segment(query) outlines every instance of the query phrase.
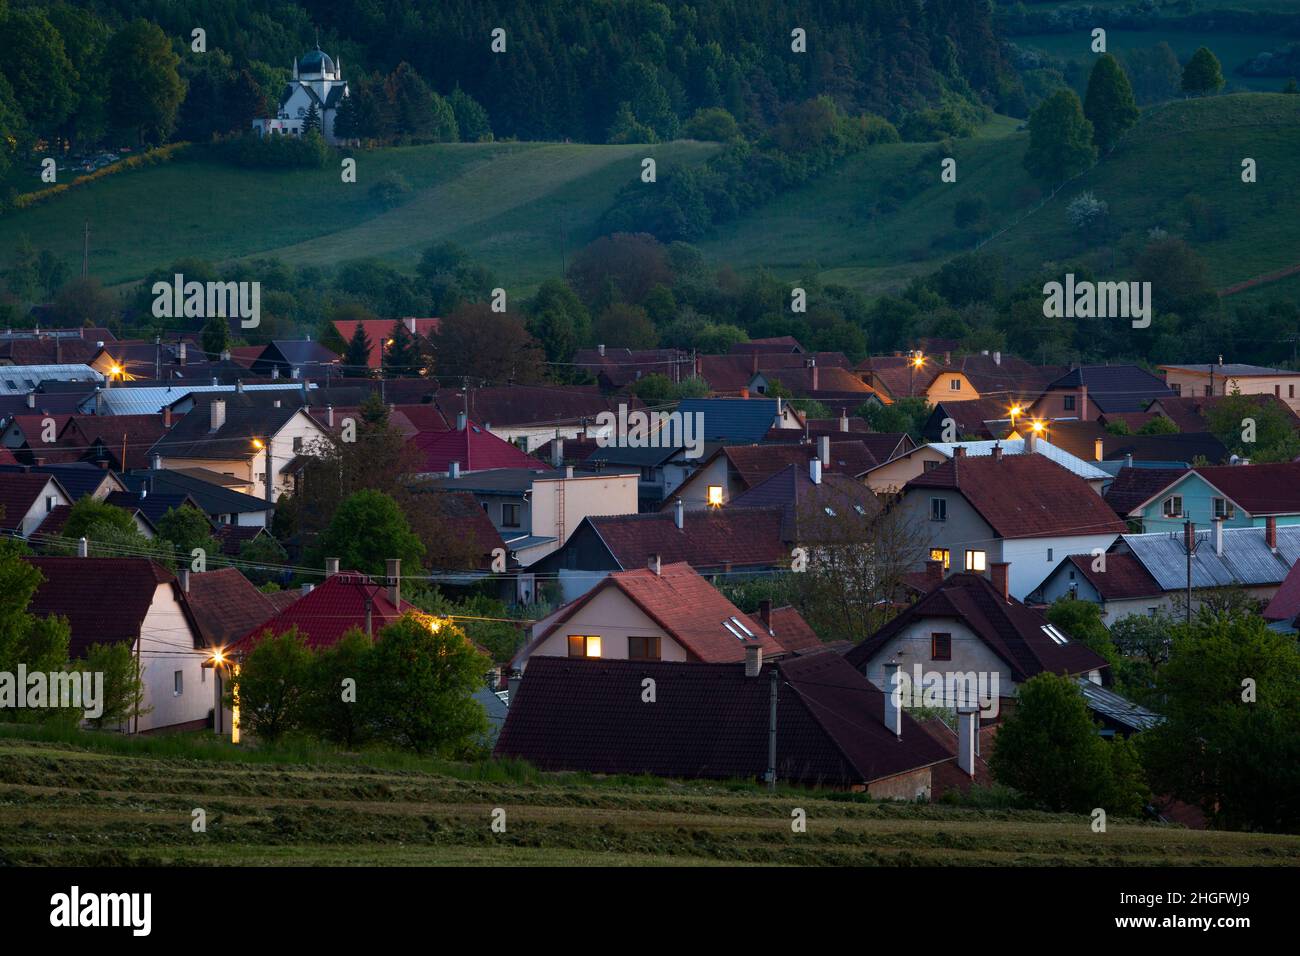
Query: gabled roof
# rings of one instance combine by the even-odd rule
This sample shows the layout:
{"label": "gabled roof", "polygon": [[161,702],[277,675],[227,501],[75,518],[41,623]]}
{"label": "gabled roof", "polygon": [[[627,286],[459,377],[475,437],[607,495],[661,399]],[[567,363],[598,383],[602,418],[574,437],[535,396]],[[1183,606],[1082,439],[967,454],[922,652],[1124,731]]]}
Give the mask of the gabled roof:
{"label": "gabled roof", "polygon": [[1172,370],[1176,371],[1236,378],[1249,377],[1268,377],[1287,376],[1300,377],[1300,371],[1240,363],[1218,363],[1220,364],[1184,365],[1165,364],[1158,367],[1163,370]]}
{"label": "gabled roof", "polygon": [[1060,645],[1042,629],[1049,623],[1042,613],[1014,599],[1005,600],[990,581],[981,575],[965,572],[952,575],[849,652],[845,658],[856,667],[861,668],[913,623],[935,618],[960,620],[1009,667],[1012,679],[1019,683],[1044,671],[1060,674],[1081,674],[1106,667],[1106,660],[1079,641],[1072,640]]}
{"label": "gabled roof", "polygon": [[213,535],[220,544],[222,554],[232,557],[237,557],[245,544],[263,534],[270,534],[264,526],[255,526],[231,524],[218,524],[213,531]]}
{"label": "gabled roof", "polygon": [[550,471],[549,467],[471,421],[467,423],[466,428],[439,432],[420,432],[410,440],[421,454],[420,471],[424,473],[438,473],[449,472],[451,462],[458,462],[462,472],[478,471],[503,468],[521,468],[536,471]]}
{"label": "gabled roof", "polygon": [[876,516],[881,509],[879,500],[871,489],[848,475],[824,472],[820,483],[813,482],[806,467],[791,464],[731,500],[727,508],[780,508],[782,513],[782,539],[787,542],[812,543],[807,537],[827,529],[824,521],[864,521]]}
{"label": "gabled roof", "polygon": [[1095,491],[1082,479],[1041,455],[1003,455],[1000,460],[990,457],[965,457],[951,459],[908,482],[904,491],[954,490],[961,494],[1001,538],[1095,535],[1126,532],[1127,527]]}
{"label": "gabled roof", "polygon": [[69,421],[60,431],[61,442],[75,429],[77,436],[73,441],[82,447],[73,449],[80,458],[90,459],[93,450],[90,446],[100,443],[117,468],[147,465],[149,449],[168,432],[161,414],[104,416],[88,415],[70,416]]}
{"label": "gabled roof", "polygon": [[[1003,439],[947,443],[933,442],[926,446],[951,459],[956,448],[962,448],[967,458],[991,456],[995,449],[1001,449],[1003,456],[1021,456],[1027,453],[1028,445],[1025,439]],[[1034,454],[1047,459],[1085,480],[1089,481],[1109,479],[1109,474],[1098,468],[1093,462],[1074,455],[1045,440],[1039,439],[1034,442]]]}
{"label": "gabled roof", "polygon": [[782,535],[783,513],[781,508],[724,508],[684,512],[682,529],[676,528],[674,512],[616,515],[588,516],[584,520],[600,538],[618,565],[625,570],[645,568],[651,555],[659,554],[663,563],[688,562],[694,567],[706,569],[733,567],[764,567],[787,563],[789,555]]}
{"label": "gabled roof", "polygon": [[354,571],[331,575],[309,593],[303,595],[275,616],[249,630],[232,648],[232,653],[245,654],[267,634],[280,635],[296,627],[308,646],[315,649],[333,646],[352,628],[365,629],[367,603],[371,611],[372,632],[376,636],[383,627],[399,619],[406,611],[416,609],[408,602],[402,599],[400,611],[389,601],[386,586],[373,582],[369,576]]}
{"label": "gabled roof", "polygon": [[1106,459],[1123,459],[1130,455],[1137,461],[1164,461],[1171,460],[1193,462],[1201,458],[1213,463],[1221,463],[1230,460],[1230,451],[1216,436],[1207,432],[1163,435],[1110,436],[1103,439],[1103,453]]}
{"label": "gabled roof", "polygon": [[[811,459],[818,456],[818,445],[810,443],[790,445],[729,445],[719,449],[718,454],[725,456],[734,472],[747,487],[752,487],[789,465],[797,465],[807,471]],[[830,462],[823,468],[824,473],[833,472],[855,475],[876,465],[876,461],[861,438],[867,436],[859,436],[843,442],[830,441]]]}
{"label": "gabled roof", "polygon": [[1132,733],[1150,729],[1163,721],[1162,716],[1138,705],[1109,689],[1081,677],[1076,680],[1088,708],[1108,720],[1119,724]]}
{"label": "gabled roof", "polygon": [[800,342],[792,336],[779,336],[754,339],[731,344],[729,351],[732,354],[748,354],[752,352],[773,353],[801,353],[805,351]]}
{"label": "gabled roof", "polygon": [[[1152,406],[1174,422],[1182,432],[1204,432],[1209,430],[1208,415],[1219,404],[1227,399],[1223,396],[1172,396],[1159,399]],[[1286,413],[1293,426],[1300,429],[1300,419],[1285,401],[1271,393],[1241,395],[1241,397],[1257,404],[1263,408],[1272,408]]]}
{"label": "gabled roof", "polygon": [[193,635],[168,633],[165,638],[183,651],[188,644],[196,649],[204,646],[202,634],[172,574],[154,562],[145,558],[32,557],[24,559],[40,570],[44,578],[27,609],[39,617],[58,615],[68,619],[71,631],[68,654],[74,659],[82,658],[93,643],[134,642],[140,635],[142,625],[153,602],[158,585],[171,583]]}
{"label": "gabled roof", "polygon": [[[504,541],[484,509],[470,492],[443,491],[421,499],[436,515],[446,533],[460,541],[473,543],[479,560],[475,566],[478,570],[490,570],[492,563],[492,552],[498,548],[505,548]],[[443,568],[437,570],[456,570]]]}
{"label": "gabled roof", "polygon": [[746,443],[760,442],[777,419],[779,407],[779,399],[752,398],[748,399],[707,398],[703,399],[685,399],[679,403],[678,410],[684,415],[703,414],[703,441],[719,440]]}
{"label": "gabled roof", "polygon": [[1272,621],[1294,622],[1300,614],[1300,560],[1293,565],[1276,593],[1263,611],[1263,618]]}
{"label": "gabled roof", "polygon": [[466,392],[452,388],[441,388],[434,394],[437,407],[448,422],[455,423],[458,414],[468,410],[468,418],[494,427],[531,425],[552,426],[579,424],[582,420],[593,420],[603,412],[617,413],[620,403],[630,410],[643,409],[645,404],[633,396],[615,399],[602,395],[596,388],[512,385],[470,389]]}
{"label": "gabled roof", "polygon": [[211,400],[201,400],[167,433],[155,443],[150,452],[172,458],[189,458],[222,460],[251,458],[262,453],[252,446],[252,440],[275,435],[300,413],[306,414],[296,401],[284,403],[279,409],[272,404],[259,402],[246,404],[227,400],[225,422],[218,430],[211,430]]}
{"label": "gabled roof", "polygon": [[48,486],[52,485],[62,491],[62,485],[51,475],[34,473],[2,472],[0,476],[0,531],[16,531],[20,526],[22,520],[34,504],[40,501]]}
{"label": "gabled roof", "polygon": [[603,382],[606,387],[620,388],[633,382],[645,375],[656,374],[663,375],[674,381],[691,377],[694,372],[694,365],[690,352],[680,349],[633,349],[614,347],[604,347],[601,355],[601,348],[576,350],[572,361],[574,366],[583,369]]}
{"label": "gabled roof", "polygon": [[1193,469],[1207,482],[1253,516],[1300,514],[1300,462],[1286,462],[1228,466],[1210,466]]}
{"label": "gabled roof", "polygon": [[[1007,399],[1000,397],[982,398],[971,400],[937,402],[923,430],[926,436],[934,440],[942,439],[945,419],[952,418],[959,440],[971,435],[979,438],[1005,438],[1010,429],[1010,417],[1009,410],[1012,405]],[[989,426],[994,423],[1000,426],[995,429]]]}
{"label": "gabled roof", "polygon": [[804,654],[828,648],[794,606],[783,606],[771,610],[769,619],[773,635],[785,651],[794,654]]}
{"label": "gabled roof", "polygon": [[1141,411],[1154,399],[1161,399],[1175,395],[1173,391],[1158,377],[1134,365],[1095,365],[1077,367],[1049,384],[1051,390],[1078,388],[1081,384],[1087,386],[1089,402],[1100,412]]}
{"label": "gabled roof", "polygon": [[1146,501],[1156,495],[1186,473],[1186,469],[1122,467],[1104,493],[1105,500],[1119,516],[1126,517]]}
{"label": "gabled roof", "polygon": [[1092,570],[1096,558],[1092,555],[1070,555],[1066,560],[1098,593],[1104,602],[1163,595],[1163,589],[1133,554],[1112,553],[1105,555],[1104,573]]}
{"label": "gabled roof", "polygon": [[76,502],[86,495],[97,493],[106,483],[112,490],[123,490],[124,486],[116,474],[90,463],[60,463],[37,466],[15,465],[0,465],[0,471],[51,475],[57,478],[60,485],[72,502]]}
{"label": "gabled roof", "polygon": [[269,511],[272,507],[265,499],[245,494],[197,478],[185,471],[141,469],[120,475],[121,479],[129,490],[137,494],[142,487],[151,487],[154,494],[187,494],[207,515],[250,513]]}
{"label": "gabled roof", "polygon": [[147,494],[143,497],[137,492],[126,492],[118,491],[111,493],[104,499],[105,503],[131,511],[137,511],[144,516],[149,523],[156,527],[159,521],[170,511],[189,506],[203,513],[201,507],[186,493],[161,493]]}
{"label": "gabled roof", "polygon": [[[1216,554],[1211,532],[1197,532],[1201,541],[1192,558],[1192,585],[1193,589],[1233,586],[1279,586],[1300,556],[1300,524],[1277,527],[1277,554],[1266,543],[1266,529],[1262,527],[1223,528],[1223,554]],[[1187,587],[1187,560],[1181,533],[1153,532],[1144,534],[1121,536],[1122,547],[1135,555],[1164,591],[1181,591]]]}
{"label": "gabled roof", "polygon": [[200,573],[190,573],[189,578],[188,602],[207,644],[224,648],[274,617],[277,611],[275,606],[235,568],[224,568]]}
{"label": "gabled roof", "polygon": [[[860,785],[944,762],[952,757],[904,713],[901,741],[883,725],[884,696],[834,653],[766,663],[757,677],[745,678],[743,665],[550,658],[535,658],[529,666],[495,749],[496,756],[523,758],[543,769],[632,774],[649,773],[667,777],[724,779],[761,777],[767,769],[772,671],[778,674],[776,774],[780,781],[823,786]],[[658,692],[653,706],[641,703],[642,681],[653,678]]]}

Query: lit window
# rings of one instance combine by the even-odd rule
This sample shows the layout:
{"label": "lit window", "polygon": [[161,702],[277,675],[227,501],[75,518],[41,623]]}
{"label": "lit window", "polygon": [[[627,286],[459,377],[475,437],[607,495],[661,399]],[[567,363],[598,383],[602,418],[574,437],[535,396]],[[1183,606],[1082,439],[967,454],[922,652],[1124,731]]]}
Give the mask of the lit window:
{"label": "lit window", "polygon": [[183,693],[183,671],[174,671],[174,696],[181,696]]}
{"label": "lit window", "polygon": [[968,571],[982,571],[986,570],[986,552],[982,550],[967,550],[965,553],[965,569]]}
{"label": "lit window", "polygon": [[568,635],[568,653],[570,657],[600,658],[601,654],[601,639],[599,635]]}
{"label": "lit window", "polygon": [[952,635],[949,633],[932,633],[932,660],[941,661],[947,661],[951,660],[952,643]]}
{"label": "lit window", "polygon": [[930,508],[931,512],[930,517],[930,521],[946,521],[946,499],[940,498],[930,498]]}
{"label": "lit window", "polygon": [[949,570],[950,566],[950,553],[949,549],[930,549],[929,560],[934,561],[942,561],[944,570]]}
{"label": "lit window", "polygon": [[722,486],[716,485],[709,485],[707,491],[707,502],[710,507],[720,507],[723,503],[723,491]]}
{"label": "lit window", "polygon": [[628,659],[633,660],[661,660],[661,637],[628,637]]}

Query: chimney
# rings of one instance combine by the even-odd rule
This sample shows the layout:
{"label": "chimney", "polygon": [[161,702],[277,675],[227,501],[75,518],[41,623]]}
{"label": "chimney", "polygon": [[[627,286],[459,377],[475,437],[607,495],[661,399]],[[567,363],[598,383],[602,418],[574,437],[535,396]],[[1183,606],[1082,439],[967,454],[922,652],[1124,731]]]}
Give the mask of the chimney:
{"label": "chimney", "polygon": [[183,567],[178,570],[177,574],[178,582],[182,591],[188,595],[190,588],[190,571],[188,567]]}
{"label": "chimney", "polygon": [[1277,538],[1277,529],[1276,518],[1273,516],[1266,516],[1265,534],[1266,544],[1275,555],[1278,551]]}
{"label": "chimney", "polygon": [[830,438],[827,434],[818,437],[818,456],[823,466],[829,466],[830,462]]}
{"label": "chimney", "polygon": [[883,721],[887,729],[891,731],[897,738],[901,739],[901,689],[898,682],[900,664],[896,661],[892,660],[883,664],[884,676],[884,685],[883,689],[884,703]]}
{"label": "chimney", "polygon": [[842,411],[840,421],[840,432],[849,432],[850,430],[848,414],[846,409]]}
{"label": "chimney", "polygon": [[973,778],[975,774],[975,757],[977,752],[976,743],[978,732],[978,708],[971,706],[961,706],[957,708],[958,726],[958,741],[957,764],[959,769],[968,776]]}
{"label": "chimney", "polygon": [[224,399],[213,399],[210,404],[210,431],[215,432],[219,430],[224,426],[226,419],[226,403]]}
{"label": "chimney", "polygon": [[220,384],[218,376],[213,376],[210,383],[212,387],[216,387]]}
{"label": "chimney", "polygon": [[339,574],[340,559],[336,557],[327,557],[325,561],[326,578],[327,577]]}
{"label": "chimney", "polygon": [[1195,523],[1187,520],[1184,524],[1185,547],[1190,551],[1195,546]]}
{"label": "chimney", "polygon": [[561,466],[564,460],[563,449],[563,438],[557,434],[552,443],[551,456],[551,462],[553,466],[557,468]]}
{"label": "chimney", "polygon": [[681,497],[676,499],[674,510],[674,522],[678,530],[684,529],[684,507]]}
{"label": "chimney", "polygon": [[414,336],[416,333],[416,321],[415,317],[407,317],[402,320],[409,333]]}
{"label": "chimney", "polygon": [[1037,444],[1038,436],[1037,431],[1031,428],[1028,432],[1024,440],[1024,454],[1033,454],[1037,452]]}
{"label": "chimney", "polygon": [[648,559],[648,567],[656,576],[660,576],[662,572],[662,561],[661,554],[657,553],[652,553]]}
{"label": "chimney", "polygon": [[966,454],[966,448],[962,445],[958,444],[953,449],[953,458],[964,458]]}
{"label": "chimney", "polygon": [[34,409],[36,406],[36,394],[34,390],[27,394],[26,399],[28,408]]}
{"label": "chimney", "polygon": [[1099,462],[1104,460],[1104,443],[1103,438],[1099,437],[1094,440],[1094,459]]}
{"label": "chimney", "polygon": [[772,603],[770,599],[764,599],[759,602],[759,618],[765,629],[769,634],[773,634],[771,620]]}
{"label": "chimney", "polygon": [[219,357],[221,362],[229,362],[231,359],[231,354],[229,349],[223,349],[220,353]]}
{"label": "chimney", "polygon": [[460,476],[460,461],[451,461],[449,465],[448,477],[452,479],[458,479]]}
{"label": "chimney", "polygon": [[993,357],[995,364],[1000,366],[1001,358],[1001,351],[993,351]]}
{"label": "chimney", "polygon": [[1223,362],[1223,357],[1221,353],[1219,356],[1218,354],[1218,363],[1219,367],[1222,367],[1224,363]]}
{"label": "chimney", "polygon": [[158,453],[154,453],[151,458],[151,466],[154,471],[162,470],[162,456]]}
{"label": "chimney", "polygon": [[401,559],[389,558],[386,562],[387,594],[388,599],[393,606],[400,609],[401,596],[400,577]]}
{"label": "chimney", "polygon": [[303,583],[301,587],[301,594],[305,596],[311,593],[314,589],[314,585],[310,583]]}
{"label": "chimney", "polygon": [[1005,602],[1010,603],[1009,590],[1009,562],[991,562],[989,566],[990,580]]}
{"label": "chimney", "polygon": [[1223,535],[1224,519],[1220,517],[1213,518],[1213,532],[1214,548],[1216,556],[1222,556],[1223,552]]}
{"label": "chimney", "polygon": [[749,399],[749,392],[748,387],[742,387],[740,391],[740,395],[741,399]]}
{"label": "chimney", "polygon": [[565,478],[573,478],[575,473],[574,465],[565,465]]}
{"label": "chimney", "polygon": [[162,411],[163,417],[163,424],[165,429],[170,429],[172,426],[172,412],[170,406],[165,406]]}
{"label": "chimney", "polygon": [[1086,421],[1090,420],[1088,409],[1088,392],[1086,384],[1080,383],[1078,390],[1077,408],[1078,416],[1080,421]]}
{"label": "chimney", "polygon": [[744,673],[747,678],[754,678],[760,675],[762,667],[762,646],[757,642],[745,645],[745,656]]}
{"label": "chimney", "polygon": [[511,706],[515,701],[520,690],[522,682],[522,676],[517,674],[508,677],[506,682],[507,690],[507,707]]}
{"label": "chimney", "polygon": [[458,431],[465,431],[467,423],[467,417],[465,412],[458,412],[456,420],[456,427]]}
{"label": "chimney", "polygon": [[334,410],[331,404],[326,407],[326,423],[328,428],[332,429],[334,426]]}
{"label": "chimney", "polygon": [[822,479],[822,462],[820,458],[813,457],[809,461],[810,479],[815,484],[820,484]]}
{"label": "chimney", "polygon": [[597,347],[598,353],[599,356],[604,357],[606,353],[605,345],[600,343]]}
{"label": "chimney", "polygon": [[271,378],[275,380],[279,379],[280,375],[280,371],[278,366],[272,366],[271,371]]}
{"label": "chimney", "polygon": [[183,366],[186,364],[187,356],[187,343],[183,341],[179,342],[178,357],[179,366]]}
{"label": "chimney", "polygon": [[819,390],[819,369],[813,360],[814,363],[811,370],[811,390],[815,392]]}
{"label": "chimney", "polygon": [[235,385],[235,389],[237,393],[242,394],[244,391],[244,383],[242,378],[237,378]]}
{"label": "chimney", "polygon": [[1124,467],[1129,468],[1133,468],[1133,455],[1130,453],[1126,454],[1124,459],[1125,463]]}
{"label": "chimney", "polygon": [[942,584],[944,579],[944,572],[943,561],[940,559],[931,559],[926,561],[926,577],[927,589],[931,589]]}
{"label": "chimney", "polygon": [[273,400],[273,407],[277,409],[282,408],[282,400],[278,399]]}
{"label": "chimney", "polygon": [[104,414],[103,407],[104,403],[102,391],[99,387],[96,387],[95,394],[95,414],[100,415]]}
{"label": "chimney", "polygon": [[1000,462],[1002,459],[1003,452],[999,443],[991,449],[991,456],[994,462]]}
{"label": "chimney", "polygon": [[84,536],[78,539],[77,552],[78,557],[88,557],[88,539]]}
{"label": "chimney", "polygon": [[943,354],[943,364],[945,368],[951,366],[951,351],[945,351]]}

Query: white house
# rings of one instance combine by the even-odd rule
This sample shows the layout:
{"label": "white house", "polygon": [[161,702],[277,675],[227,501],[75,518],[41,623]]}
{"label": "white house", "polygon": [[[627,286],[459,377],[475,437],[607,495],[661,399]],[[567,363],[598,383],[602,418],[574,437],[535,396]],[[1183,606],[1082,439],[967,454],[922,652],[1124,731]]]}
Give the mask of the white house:
{"label": "white house", "polygon": [[251,126],[261,135],[280,135],[303,136],[309,116],[314,108],[319,117],[321,134],[327,143],[334,144],[338,142],[333,130],[339,105],[349,94],[347,82],[343,79],[339,62],[326,54],[318,47],[293,62],[293,78],[281,94],[276,117],[254,119]]}

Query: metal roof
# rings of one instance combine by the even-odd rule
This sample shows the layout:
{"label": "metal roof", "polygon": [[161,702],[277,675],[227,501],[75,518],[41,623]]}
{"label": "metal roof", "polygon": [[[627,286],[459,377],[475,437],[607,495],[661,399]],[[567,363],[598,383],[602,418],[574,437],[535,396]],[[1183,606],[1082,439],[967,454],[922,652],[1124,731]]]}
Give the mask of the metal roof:
{"label": "metal roof", "polygon": [[[102,396],[104,408],[102,413],[116,415],[139,414],[157,414],[164,408],[193,395],[207,393],[229,393],[237,391],[236,385],[172,385],[174,386],[116,387],[103,389],[95,394]],[[280,391],[300,390],[304,383],[300,380],[282,383],[243,385],[243,391]],[[88,413],[95,411],[96,395],[91,395],[82,402],[81,411]],[[315,383],[308,383],[309,388],[315,388]]]}
{"label": "metal roof", "polygon": [[1237,376],[1291,376],[1300,375],[1296,370],[1283,369],[1240,363],[1227,363],[1225,364],[1178,365],[1161,365],[1159,368],[1192,373],[1211,374],[1228,377]]}
{"label": "metal roof", "polygon": [[1137,731],[1148,730],[1162,722],[1164,718],[1085,678],[1078,678],[1077,682],[1090,709],[1112,720]]}
{"label": "metal roof", "polygon": [[100,382],[104,380],[104,375],[86,364],[50,364],[46,365],[0,365],[0,395],[25,395],[35,389],[42,380]]}
{"label": "metal roof", "polygon": [[[1040,438],[1036,443],[1037,453],[1086,480],[1108,479],[1111,475],[1094,464],[1086,461]],[[1000,445],[1005,455],[1024,455],[1025,439],[1005,439],[946,443],[932,443],[927,445],[950,459],[953,455],[953,448],[963,447],[967,456],[990,456],[995,446]]]}
{"label": "metal roof", "polygon": [[[1223,533],[1223,554],[1216,555],[1211,531],[1197,533],[1199,544],[1192,561],[1192,588],[1205,588],[1237,585],[1260,586],[1280,584],[1300,556],[1300,525],[1277,527],[1278,554],[1274,555],[1265,542],[1266,528],[1224,528]],[[1181,590],[1187,588],[1187,559],[1182,540],[1183,531],[1121,535],[1121,539],[1165,591]]]}

